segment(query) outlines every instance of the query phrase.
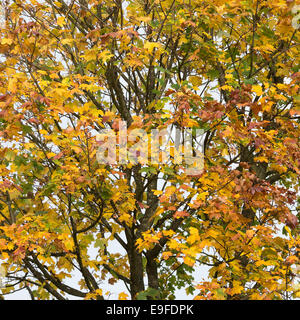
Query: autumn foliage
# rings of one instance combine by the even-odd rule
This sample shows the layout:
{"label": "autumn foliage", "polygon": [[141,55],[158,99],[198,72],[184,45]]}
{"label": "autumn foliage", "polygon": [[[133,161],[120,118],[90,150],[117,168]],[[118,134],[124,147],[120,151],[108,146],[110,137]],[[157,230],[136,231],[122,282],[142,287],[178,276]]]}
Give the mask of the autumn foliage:
{"label": "autumn foliage", "polygon": [[[176,299],[178,290],[183,288],[190,299],[292,299],[300,296],[299,277],[299,170],[300,161],[299,30],[295,28],[293,8],[300,1],[226,0],[189,1],[185,0],[5,0],[0,32],[0,260],[7,274],[0,292],[3,296],[22,289],[30,299],[105,299],[114,293],[118,299]],[[128,132],[137,128],[147,130],[172,126],[178,128],[199,128],[204,130],[204,168],[200,175],[187,175],[182,165],[170,162],[158,164],[101,164],[96,160],[97,146],[96,135],[102,128],[113,128],[117,134],[119,120],[126,121]]]}

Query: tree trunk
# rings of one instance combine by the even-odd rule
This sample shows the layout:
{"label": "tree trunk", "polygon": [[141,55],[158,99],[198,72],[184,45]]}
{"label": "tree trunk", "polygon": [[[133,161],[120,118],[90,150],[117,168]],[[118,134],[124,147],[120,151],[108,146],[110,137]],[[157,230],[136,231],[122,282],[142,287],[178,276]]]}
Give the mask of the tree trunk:
{"label": "tree trunk", "polygon": [[158,275],[157,268],[157,264],[154,257],[151,255],[147,255],[147,260],[146,269],[148,280],[148,287],[150,288],[159,289]]}
{"label": "tree trunk", "polygon": [[130,288],[131,297],[134,301],[136,299],[136,295],[141,291],[144,291],[145,289],[143,275],[143,271],[142,254],[137,252],[137,250],[135,247],[134,242],[136,241],[133,241],[128,250],[128,254],[130,267],[130,279],[131,283]]}

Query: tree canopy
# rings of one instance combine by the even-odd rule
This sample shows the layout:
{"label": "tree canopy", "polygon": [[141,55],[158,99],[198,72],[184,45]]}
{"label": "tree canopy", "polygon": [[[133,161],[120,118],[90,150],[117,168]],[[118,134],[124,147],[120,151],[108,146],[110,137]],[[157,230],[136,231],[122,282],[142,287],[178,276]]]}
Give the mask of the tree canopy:
{"label": "tree canopy", "polygon": [[[106,283],[111,284],[119,299],[176,299],[176,290],[184,288],[191,299],[292,299],[300,296],[299,275],[299,170],[300,159],[299,136],[300,111],[299,104],[299,32],[298,17],[299,1],[287,0],[208,0],[204,1],[172,0],[6,0],[2,9],[0,36],[0,260],[6,275],[1,291],[3,296],[19,290],[26,290],[30,299],[108,299],[109,294]],[[170,161],[159,163],[98,163],[97,158],[97,134],[106,127],[115,131],[117,139],[120,121],[126,123],[128,133],[141,128],[148,134],[154,129],[176,128],[180,130],[190,128],[203,130],[203,170],[197,175],[187,174],[183,165]],[[198,276],[203,265],[209,272],[204,280]],[[124,289],[119,290],[118,283],[124,283]]]}

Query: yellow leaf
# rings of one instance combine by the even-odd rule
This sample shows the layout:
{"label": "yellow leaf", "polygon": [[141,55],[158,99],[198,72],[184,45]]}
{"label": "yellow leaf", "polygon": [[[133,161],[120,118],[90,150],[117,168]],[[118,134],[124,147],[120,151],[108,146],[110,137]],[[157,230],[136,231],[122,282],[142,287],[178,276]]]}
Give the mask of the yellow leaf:
{"label": "yellow leaf", "polygon": [[14,200],[15,199],[21,194],[20,191],[19,191],[16,189],[13,190],[9,192],[9,193],[11,200]]}
{"label": "yellow leaf", "polygon": [[157,196],[162,194],[163,192],[159,190],[155,190],[154,189],[153,194]]}
{"label": "yellow leaf", "polygon": [[154,42],[145,41],[144,46],[144,48],[152,53],[152,52],[154,49],[155,48],[160,48],[161,46],[161,44]]}
{"label": "yellow leaf", "polygon": [[128,294],[127,294],[123,292],[121,292],[118,297],[119,300],[129,300],[127,298],[129,297]]}
{"label": "yellow leaf", "polygon": [[144,16],[146,17],[138,17],[136,18],[138,22],[139,21],[147,23],[151,21],[152,20],[151,17]]}
{"label": "yellow leaf", "polygon": [[16,93],[17,89],[17,79],[15,78],[10,78],[8,84],[8,90],[12,92],[12,93]]}
{"label": "yellow leaf", "polygon": [[207,234],[213,238],[218,238],[216,237],[220,234],[215,230],[212,229],[208,230]]}
{"label": "yellow leaf", "polygon": [[94,291],[95,292],[89,293],[87,294],[84,299],[87,300],[96,299],[98,295],[99,297],[99,295],[102,296],[103,294],[102,289],[98,289]]}
{"label": "yellow leaf", "polygon": [[198,200],[204,201],[206,198],[206,197],[209,193],[205,191],[206,192],[202,192],[198,194],[197,199]]}
{"label": "yellow leaf", "polygon": [[64,39],[60,42],[64,45],[69,45],[73,43],[74,39],[70,38],[68,39]]}
{"label": "yellow leaf", "polygon": [[277,83],[277,87],[281,90],[285,90],[289,87],[287,85],[279,83],[278,85]]}
{"label": "yellow leaf", "polygon": [[174,255],[171,253],[173,252],[168,251],[167,252],[163,252],[162,256],[164,260],[166,260],[170,258],[170,256]]}
{"label": "yellow leaf", "polygon": [[198,76],[191,76],[190,75],[189,80],[192,84],[194,86],[200,86],[202,83],[202,79]]}
{"label": "yellow leaf", "polygon": [[252,87],[252,91],[256,93],[257,96],[261,96],[263,92],[262,89],[263,88],[259,85],[253,85]]}
{"label": "yellow leaf", "polygon": [[105,50],[103,51],[100,53],[99,53],[98,57],[104,64],[107,61],[112,57],[113,57],[113,53],[112,55],[111,52],[109,50]]}
{"label": "yellow leaf", "polygon": [[254,51],[255,50],[266,52],[272,52],[276,49],[272,46],[273,45],[267,44],[257,47],[254,47]]}
{"label": "yellow leaf", "polygon": [[229,80],[233,79],[233,74],[231,73],[229,73],[225,75],[225,78]]}
{"label": "yellow leaf", "polygon": [[82,152],[82,149],[79,147],[75,146],[71,146],[72,151],[73,150],[78,154]]}
{"label": "yellow leaf", "polygon": [[235,89],[231,86],[227,85],[223,85],[221,88],[221,89],[230,91],[230,92],[234,90]]}
{"label": "yellow leaf", "polygon": [[240,285],[239,281],[233,280],[233,287],[230,291],[231,296],[232,295],[236,294],[240,294],[243,290],[243,286]]}
{"label": "yellow leaf", "polygon": [[251,239],[254,235],[255,233],[255,231],[253,230],[247,230],[246,233],[247,238]]}
{"label": "yellow leaf", "polygon": [[3,45],[8,44],[9,45],[13,43],[13,40],[12,39],[4,38],[1,40],[1,44]]}
{"label": "yellow leaf", "polygon": [[61,27],[62,27],[66,24],[65,19],[65,17],[61,16],[57,18],[57,25]]}
{"label": "yellow leaf", "polygon": [[194,259],[190,257],[186,257],[188,256],[184,257],[184,263],[187,265],[192,267],[195,263],[195,259]]}
{"label": "yellow leaf", "polygon": [[263,111],[270,112],[274,103],[275,102],[270,101],[264,104],[263,105],[262,107]]}
{"label": "yellow leaf", "polygon": [[66,239],[64,242],[64,244],[67,250],[72,250],[73,248],[73,241],[70,239]]}
{"label": "yellow leaf", "polygon": [[228,155],[228,150],[224,148],[222,152],[222,156],[224,157],[224,156]]}
{"label": "yellow leaf", "polygon": [[200,238],[199,233],[197,228],[191,227],[189,229],[190,233],[190,235],[187,239],[187,242],[190,244],[195,243],[195,242],[200,240]]}
{"label": "yellow leaf", "polygon": [[2,255],[1,260],[5,260],[9,258],[9,256],[7,252],[2,251]]}
{"label": "yellow leaf", "polygon": [[54,1],[54,3],[57,7],[61,8],[62,7],[62,3],[61,3],[58,1]]}
{"label": "yellow leaf", "polygon": [[256,157],[255,156],[254,161],[262,162],[264,162],[268,163],[269,161],[266,157],[262,156],[258,157]]}
{"label": "yellow leaf", "polygon": [[57,154],[53,152],[49,152],[48,154],[47,152],[47,157],[50,158],[54,157],[54,156]]}

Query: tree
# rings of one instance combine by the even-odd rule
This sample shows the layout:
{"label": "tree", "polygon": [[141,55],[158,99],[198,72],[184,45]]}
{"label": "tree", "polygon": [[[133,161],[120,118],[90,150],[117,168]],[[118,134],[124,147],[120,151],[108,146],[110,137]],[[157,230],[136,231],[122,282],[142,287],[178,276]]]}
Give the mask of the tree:
{"label": "tree", "polygon": [[[287,299],[299,297],[297,274],[299,270],[299,113],[299,32],[295,27],[295,1],[231,0],[186,1],[182,0],[141,0],[137,1],[105,0],[9,0],[5,4],[0,47],[0,124],[1,128],[0,169],[0,249],[2,266],[6,271],[5,286],[1,289],[3,296],[17,290],[27,290],[32,299],[103,299],[107,297],[104,283],[123,282],[128,289],[119,293],[119,299],[175,299],[175,290],[183,287],[192,299]],[[197,175],[187,175],[184,165],[173,161],[157,164],[149,162],[105,164],[97,162],[97,134],[107,127],[115,131],[117,139],[120,120],[125,121],[129,133],[136,129],[142,129],[149,134],[152,129],[178,128],[199,128],[203,130],[204,169]],[[210,268],[206,281],[194,280],[195,273],[201,265]],[[75,271],[80,274],[80,283],[69,282]],[[118,243],[119,253],[111,249]]]}

